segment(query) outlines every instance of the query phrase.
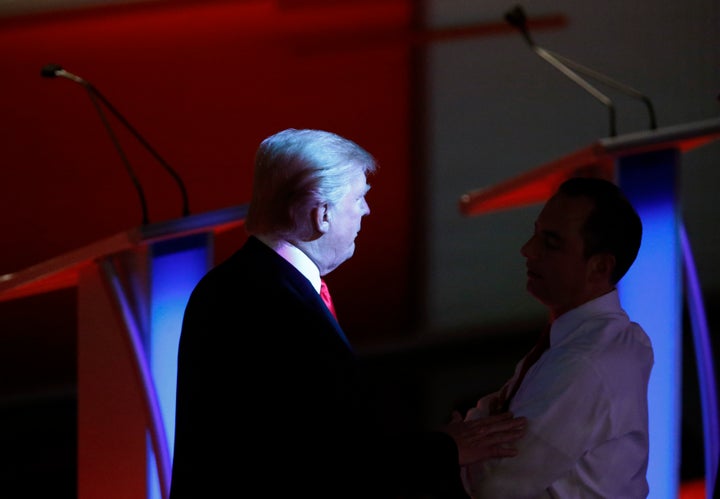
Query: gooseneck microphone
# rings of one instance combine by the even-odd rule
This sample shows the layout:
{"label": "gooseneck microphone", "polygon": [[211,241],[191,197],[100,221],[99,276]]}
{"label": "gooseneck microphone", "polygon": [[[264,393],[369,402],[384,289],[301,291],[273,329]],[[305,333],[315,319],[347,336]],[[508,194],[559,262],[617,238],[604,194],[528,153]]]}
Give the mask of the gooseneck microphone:
{"label": "gooseneck microphone", "polygon": [[179,175],[160,155],[148,142],[127,120],[92,84],[80,77],[67,71],[57,64],[46,64],[41,71],[41,76],[47,78],[63,77],[81,85],[87,90],[91,100],[97,111],[135,187],[139,197],[142,210],[142,225],[147,225],[149,221],[146,199],[142,187],[104,113],[98,101],[102,102],[111,112],[133,135],[142,145],[160,164],[172,177],[180,190],[182,201],[182,216],[188,216],[190,212],[187,192],[183,180]]}
{"label": "gooseneck microphone", "polygon": [[652,102],[646,95],[631,87],[558,54],[537,46],[531,37],[527,28],[526,16],[522,7],[518,5],[506,13],[505,18],[506,22],[519,30],[528,44],[534,52],[588,92],[608,108],[610,121],[610,136],[616,136],[617,132],[615,107],[612,100],[578,75],[579,73],[592,78],[631,97],[641,100],[647,108],[649,116],[649,128],[653,130],[657,128],[656,116]]}
{"label": "gooseneck microphone", "polygon": [[142,225],[148,225],[149,219],[146,198],[143,189],[120,144],[101,107],[98,102],[98,96],[93,86],[83,79],[66,71],[58,65],[52,64],[48,64],[41,69],[41,76],[49,78],[60,77],[64,77],[82,85],[87,90],[91,100],[99,115],[126,169],[137,192],[141,206],[142,212]]}

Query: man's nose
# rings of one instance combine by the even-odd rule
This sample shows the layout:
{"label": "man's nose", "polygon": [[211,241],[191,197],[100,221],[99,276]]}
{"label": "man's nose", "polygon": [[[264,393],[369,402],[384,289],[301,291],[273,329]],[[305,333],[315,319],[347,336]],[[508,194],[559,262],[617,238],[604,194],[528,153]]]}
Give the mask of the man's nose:
{"label": "man's nose", "polygon": [[367,202],[368,201],[363,201],[364,203],[364,215],[368,215],[370,214],[370,210],[369,205]]}
{"label": "man's nose", "polygon": [[535,237],[533,236],[525,242],[521,247],[520,251],[522,256],[526,257],[527,258],[531,258],[533,255],[533,243],[535,239]]}

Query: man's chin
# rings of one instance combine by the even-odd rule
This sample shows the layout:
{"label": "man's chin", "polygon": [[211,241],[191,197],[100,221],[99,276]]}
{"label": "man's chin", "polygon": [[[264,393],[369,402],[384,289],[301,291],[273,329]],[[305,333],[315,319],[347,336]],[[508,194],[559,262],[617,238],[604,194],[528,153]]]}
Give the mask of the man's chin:
{"label": "man's chin", "polygon": [[531,278],[529,278],[526,283],[526,291],[532,296],[536,299],[542,302],[542,294],[539,289],[535,280]]}
{"label": "man's chin", "polygon": [[354,254],[355,245],[352,245],[349,250],[345,253],[344,257],[337,263],[334,268],[338,267],[342,264],[346,262],[350,259],[351,259]]}

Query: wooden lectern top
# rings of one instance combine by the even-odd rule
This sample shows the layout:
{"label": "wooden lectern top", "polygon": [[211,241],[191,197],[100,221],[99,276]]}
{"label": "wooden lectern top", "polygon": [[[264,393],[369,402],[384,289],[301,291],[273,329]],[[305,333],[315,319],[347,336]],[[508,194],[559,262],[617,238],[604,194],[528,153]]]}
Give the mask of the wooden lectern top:
{"label": "wooden lectern top", "polygon": [[194,234],[211,232],[218,234],[239,226],[243,223],[247,210],[246,204],[219,210],[151,224],[134,228],[32,266],[21,271],[0,276],[0,302],[75,286],[77,285],[80,270],[104,257],[134,249],[157,242]]}
{"label": "wooden lectern top", "polygon": [[459,205],[461,213],[466,216],[473,216],[499,210],[525,206],[546,201],[563,181],[574,176],[593,176],[615,180],[615,159],[624,156],[665,149],[677,149],[683,153],[701,146],[720,137],[720,119],[712,119],[692,123],[627,134],[621,136],[601,139],[594,143],[559,159],[489,187],[470,191],[460,196]]}

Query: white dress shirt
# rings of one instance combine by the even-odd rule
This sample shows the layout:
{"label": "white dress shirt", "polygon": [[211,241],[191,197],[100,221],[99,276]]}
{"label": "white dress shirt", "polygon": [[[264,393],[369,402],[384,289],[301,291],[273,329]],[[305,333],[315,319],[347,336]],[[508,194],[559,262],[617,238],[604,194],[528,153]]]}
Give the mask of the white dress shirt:
{"label": "white dress shirt", "polygon": [[305,253],[295,246],[287,241],[280,239],[272,239],[263,235],[256,235],[257,238],[276,252],[291,264],[309,280],[318,293],[320,293],[321,281],[321,277],[317,266]]}
{"label": "white dress shirt", "polygon": [[[510,404],[513,415],[528,418],[527,434],[516,444],[519,453],[516,457],[495,459],[462,469],[466,491],[475,499],[486,498],[645,498],[649,491],[646,476],[648,461],[648,413],[647,392],[649,376],[654,360],[650,339],[637,323],[631,322],[621,306],[616,290],[561,315],[553,322],[550,335],[550,347],[530,369]],[[473,419],[487,414],[502,392],[506,392],[513,383],[512,378],[499,392],[483,397],[465,418]],[[521,361],[513,377],[517,376]]]}

